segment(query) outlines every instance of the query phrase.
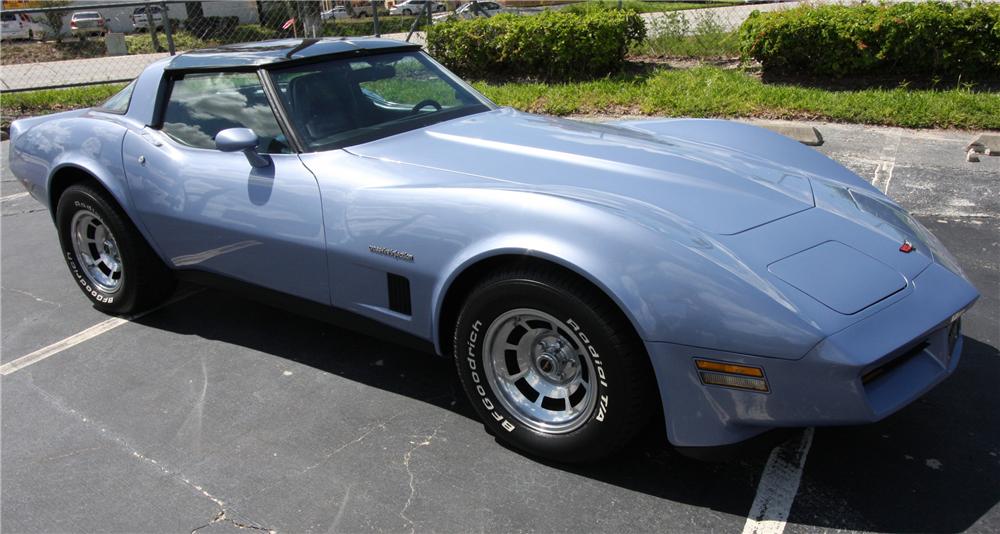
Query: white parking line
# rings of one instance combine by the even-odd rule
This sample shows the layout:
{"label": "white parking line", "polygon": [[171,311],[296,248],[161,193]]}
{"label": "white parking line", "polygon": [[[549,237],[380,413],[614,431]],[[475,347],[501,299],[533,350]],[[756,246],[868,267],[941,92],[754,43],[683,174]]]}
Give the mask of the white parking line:
{"label": "white parking line", "polygon": [[17,371],[47,358],[118,327],[152,313],[170,305],[185,299],[201,291],[201,289],[196,289],[178,295],[162,304],[144,312],[129,317],[113,317],[68,337],[21,357],[0,366],[0,376],[6,376]]}
{"label": "white parking line", "polygon": [[896,157],[901,141],[902,135],[897,133],[894,142],[884,146],[881,154],[881,158],[878,163],[872,183],[877,189],[881,190],[884,194],[888,194],[888,192],[896,162]]}
{"label": "white parking line", "polygon": [[759,482],[756,495],[743,530],[743,534],[781,534],[784,530],[788,516],[798,490],[802,473],[813,438],[814,428],[807,428],[798,440],[790,440],[772,450]]}
{"label": "white parking line", "polygon": [[4,202],[17,199],[17,198],[21,198],[29,195],[29,192],[20,192],[22,193],[17,193],[1,197],[0,198],[0,202]]}

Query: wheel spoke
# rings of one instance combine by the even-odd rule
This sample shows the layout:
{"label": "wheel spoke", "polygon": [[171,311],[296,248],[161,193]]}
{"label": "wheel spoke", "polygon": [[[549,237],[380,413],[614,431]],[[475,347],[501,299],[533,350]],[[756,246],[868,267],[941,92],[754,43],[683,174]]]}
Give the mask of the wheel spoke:
{"label": "wheel spoke", "polygon": [[508,375],[510,380],[515,382],[520,379],[527,376],[530,371],[531,370],[527,368],[522,368],[519,372],[512,375]]}

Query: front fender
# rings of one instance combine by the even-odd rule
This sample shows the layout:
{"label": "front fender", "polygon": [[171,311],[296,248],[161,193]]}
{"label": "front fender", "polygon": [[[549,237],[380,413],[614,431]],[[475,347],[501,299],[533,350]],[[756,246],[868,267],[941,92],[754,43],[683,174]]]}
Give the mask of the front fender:
{"label": "front fender", "polygon": [[[643,341],[666,341],[697,347],[746,351],[751,346],[758,354],[792,359],[801,357],[823,337],[816,327],[803,319],[802,310],[766,277],[754,271],[715,237],[691,228],[654,207],[627,199],[602,199],[560,198],[561,194],[549,191],[528,193],[536,199],[519,201],[518,230],[494,234],[471,243],[454,256],[443,270],[448,274],[437,283],[433,293],[434,311],[433,319],[435,344],[439,339],[440,319],[447,290],[465,270],[491,257],[511,253],[543,258],[571,270],[593,283],[618,305]],[[537,214],[522,208],[540,198],[549,209]]]}
{"label": "front fender", "polygon": [[567,269],[587,280],[608,296],[623,313],[641,337],[655,328],[655,317],[641,304],[637,306],[637,296],[620,287],[610,287],[604,279],[594,275],[601,259],[579,243],[557,240],[547,236],[535,234],[505,233],[472,244],[455,257],[443,271],[448,274],[438,281],[432,292],[432,325],[434,325],[433,339],[437,353],[442,353],[440,342],[441,329],[452,327],[441,323],[446,296],[458,278],[468,270],[479,264],[501,256],[520,256],[540,259]]}

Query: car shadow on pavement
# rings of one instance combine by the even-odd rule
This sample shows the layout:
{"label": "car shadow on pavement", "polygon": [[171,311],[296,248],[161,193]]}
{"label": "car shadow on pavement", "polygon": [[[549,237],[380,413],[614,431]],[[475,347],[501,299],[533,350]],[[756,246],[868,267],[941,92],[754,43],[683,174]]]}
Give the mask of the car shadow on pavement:
{"label": "car shadow on pavement", "polygon": [[[1000,389],[993,383],[1000,375],[1000,361],[995,347],[967,338],[964,360],[954,376],[924,398],[881,423],[860,427],[824,429],[817,432],[789,523],[816,527],[906,532],[956,532],[965,530],[1000,501],[1000,417],[994,408],[1000,405]],[[403,396],[476,420],[476,415],[465,396],[450,360],[428,355],[217,291],[207,290],[136,322],[158,329],[218,341],[295,362],[363,384]],[[651,424],[624,452],[602,462],[579,466],[540,462],[545,465],[636,492],[743,517],[752,503],[768,451],[750,449],[726,462],[708,463],[684,457],[668,445],[661,425]]]}

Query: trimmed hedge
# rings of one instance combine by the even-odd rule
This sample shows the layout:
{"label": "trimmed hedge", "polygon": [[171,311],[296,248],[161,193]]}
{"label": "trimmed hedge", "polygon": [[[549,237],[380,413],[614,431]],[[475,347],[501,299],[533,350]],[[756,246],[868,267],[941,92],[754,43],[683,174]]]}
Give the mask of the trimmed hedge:
{"label": "trimmed hedge", "polygon": [[430,54],[460,75],[475,78],[506,78],[575,79],[604,75],[620,69],[624,65],[627,49],[645,37],[645,27],[640,16],[634,12],[614,10],[580,14],[564,12],[548,11],[532,16],[502,14],[487,18],[450,21],[431,26],[427,33],[427,47]]}
{"label": "trimmed hedge", "polygon": [[740,27],[740,50],[744,59],[754,58],[761,63],[765,71],[826,76],[854,75],[874,73],[896,75],[941,76],[969,78],[991,78],[1000,76],[1000,4],[943,3],[932,2],[846,6],[838,5],[804,6],[788,10],[764,13],[754,12]]}

